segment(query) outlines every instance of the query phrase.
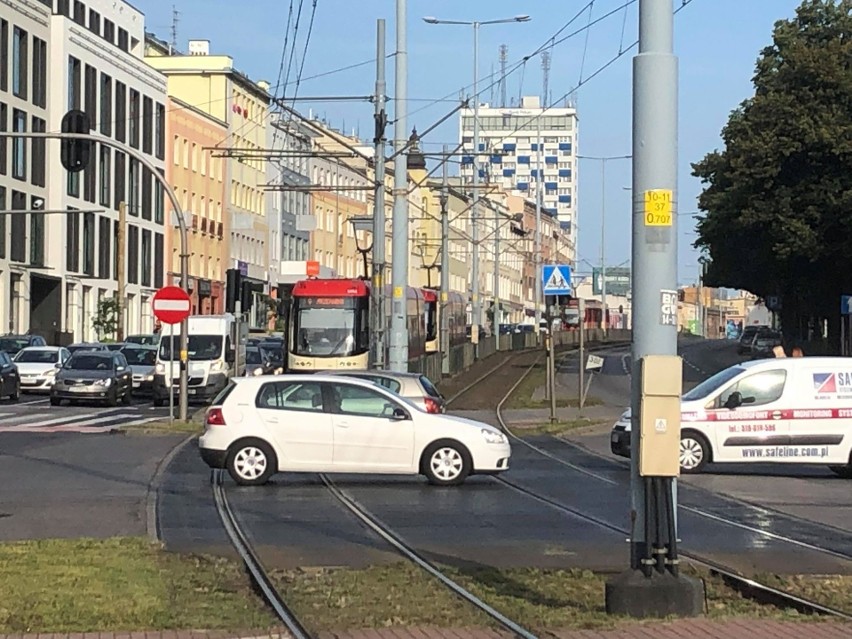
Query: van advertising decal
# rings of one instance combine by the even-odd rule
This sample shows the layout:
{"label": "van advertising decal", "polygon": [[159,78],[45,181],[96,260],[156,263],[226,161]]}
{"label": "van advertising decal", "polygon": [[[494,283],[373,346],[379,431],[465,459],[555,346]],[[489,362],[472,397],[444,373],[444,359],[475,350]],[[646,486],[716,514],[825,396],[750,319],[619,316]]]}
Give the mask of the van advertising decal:
{"label": "van advertising decal", "polygon": [[847,399],[852,398],[852,372],[846,371],[832,373],[812,373],[814,391],[816,399]]}
{"label": "van advertising decal", "polygon": [[755,410],[751,411],[743,410],[729,410],[723,409],[682,413],[681,422],[764,422],[771,423],[776,420],[810,420],[833,419],[852,419],[852,408],[804,408],[802,409],[789,409]]}

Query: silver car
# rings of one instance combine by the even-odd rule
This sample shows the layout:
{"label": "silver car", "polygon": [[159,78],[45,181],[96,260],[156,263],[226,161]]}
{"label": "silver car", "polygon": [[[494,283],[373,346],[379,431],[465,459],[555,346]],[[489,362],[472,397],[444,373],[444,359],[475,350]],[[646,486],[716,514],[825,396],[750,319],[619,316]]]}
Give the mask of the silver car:
{"label": "silver car", "polygon": [[125,344],[120,352],[125,356],[132,375],[132,394],[137,395],[153,395],[153,382],[156,364],[157,346],[153,345]]}
{"label": "silver car", "polygon": [[381,370],[363,370],[359,371],[327,371],[322,374],[341,375],[365,379],[386,388],[410,401],[423,410],[430,413],[444,413],[446,409],[446,400],[427,376],[417,373],[404,373]]}

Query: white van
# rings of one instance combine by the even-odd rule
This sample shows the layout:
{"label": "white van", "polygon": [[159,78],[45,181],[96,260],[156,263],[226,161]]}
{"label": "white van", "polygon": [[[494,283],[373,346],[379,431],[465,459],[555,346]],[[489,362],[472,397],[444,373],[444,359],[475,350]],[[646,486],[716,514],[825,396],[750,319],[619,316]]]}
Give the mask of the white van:
{"label": "white van", "polygon": [[[189,401],[208,401],[215,397],[227,384],[233,376],[242,374],[245,369],[245,348],[248,331],[247,323],[239,323],[240,335],[236,336],[236,318],[231,314],[217,315],[197,315],[188,317],[188,385],[187,392]],[[180,370],[179,365],[179,331],[175,326],[174,345],[172,349],[169,332],[164,329],[160,337],[153,383],[153,404],[160,407],[169,401],[169,389],[166,381],[169,376],[173,379],[174,394],[178,395]],[[239,371],[234,370],[235,355],[234,344],[239,354]]]}
{"label": "white van", "polygon": [[[852,478],[852,358],[826,357],[799,357],[751,361],[727,368],[699,384],[682,396],[680,467],[683,473],[699,472],[708,462],[733,463],[753,463],[758,462],[826,464],[840,476]],[[627,410],[616,423],[611,434],[611,449],[614,454],[630,457],[631,412]]]}

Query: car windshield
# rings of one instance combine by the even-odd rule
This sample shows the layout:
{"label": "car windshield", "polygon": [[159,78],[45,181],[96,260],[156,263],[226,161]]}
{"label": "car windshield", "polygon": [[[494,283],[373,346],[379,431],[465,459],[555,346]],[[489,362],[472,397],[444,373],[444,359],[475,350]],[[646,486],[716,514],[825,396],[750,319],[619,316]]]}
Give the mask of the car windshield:
{"label": "car windshield", "polygon": [[55,364],[58,360],[58,351],[50,351],[30,350],[24,349],[17,354],[15,361],[19,363],[32,363]]}
{"label": "car windshield", "polygon": [[431,396],[435,398],[441,398],[441,394],[428,377],[421,375],[419,379],[421,384],[426,392]]}
{"label": "car windshield", "polygon": [[[189,335],[188,340],[188,356],[190,360],[199,361],[218,360],[222,355],[222,348],[224,340],[223,335]],[[160,345],[160,358],[167,361],[172,359],[172,350],[169,338],[163,338]],[[179,351],[179,337],[175,335],[174,340],[175,351]]]}
{"label": "car windshield", "polygon": [[311,308],[299,310],[298,321],[299,331],[295,346],[295,353],[299,355],[328,356],[345,356],[350,355],[354,352],[356,343],[354,334],[355,314],[355,309],[325,308]]}
{"label": "car windshield", "polygon": [[90,352],[102,350],[99,346],[91,345],[73,345],[68,347],[69,352],[73,353],[80,352]]}
{"label": "car windshield", "polygon": [[150,348],[129,348],[125,347],[121,351],[130,366],[154,366],[156,362],[156,349]]}
{"label": "car windshield", "polygon": [[246,364],[261,364],[261,354],[259,349],[255,348],[246,348]]}
{"label": "car windshield", "polygon": [[736,366],[721,371],[700,383],[682,396],[682,400],[691,401],[703,399],[724,385],[729,381],[746,370],[742,367]]}
{"label": "car windshield", "polygon": [[158,337],[157,335],[131,335],[126,338],[125,343],[131,343],[145,345],[156,345]]}
{"label": "car windshield", "polygon": [[112,358],[108,356],[104,356],[86,353],[74,355],[65,363],[65,368],[69,369],[86,370],[109,370],[111,367]]}
{"label": "car windshield", "polygon": [[259,346],[264,353],[273,363],[280,364],[284,362],[282,346],[280,344],[272,343],[263,343]]}
{"label": "car windshield", "polygon": [[8,353],[15,353],[29,345],[29,340],[25,338],[0,338],[0,350],[5,351]]}

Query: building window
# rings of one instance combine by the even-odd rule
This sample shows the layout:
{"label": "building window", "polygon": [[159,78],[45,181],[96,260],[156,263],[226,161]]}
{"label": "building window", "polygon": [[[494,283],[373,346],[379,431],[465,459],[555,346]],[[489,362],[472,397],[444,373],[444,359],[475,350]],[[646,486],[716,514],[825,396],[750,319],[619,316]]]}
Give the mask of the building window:
{"label": "building window", "polygon": [[[5,259],[6,255],[6,240],[7,236],[6,221],[6,213],[0,213],[0,259]],[[6,210],[6,188],[1,186],[0,187],[0,211]]]}
{"label": "building window", "polygon": [[118,210],[120,203],[125,201],[126,181],[126,155],[122,152],[116,150],[114,161],[115,161],[114,200],[114,209]]}
{"label": "building window", "polygon": [[8,66],[5,62],[8,58],[9,42],[9,23],[5,20],[0,19],[0,58],[4,59],[4,64],[0,64],[0,91],[4,92],[8,91]]}
{"label": "building window", "polygon": [[[21,180],[26,180],[26,166],[27,158],[25,138],[13,138],[12,143],[12,177]],[[12,122],[13,128],[13,132],[26,132],[27,128],[27,117],[25,112],[17,109],[13,109]]]}
{"label": "building window", "polygon": [[[46,186],[46,140],[33,138],[31,145],[32,154],[31,175],[31,182],[34,186],[38,186],[42,187]],[[46,130],[46,121],[40,118],[32,117],[32,131],[44,133]]]}
{"label": "building window", "polygon": [[95,244],[96,240],[95,233],[95,217],[94,213],[83,213],[83,273],[87,275],[94,276],[95,272]]}
{"label": "building window", "polygon": [[140,179],[140,166],[138,160],[131,158],[129,159],[128,196],[129,213],[133,216],[139,216],[139,201]]}
{"label": "building window", "polygon": [[112,184],[111,165],[111,149],[103,144],[100,148],[99,168],[100,167],[99,175],[100,193],[99,201],[100,205],[109,207],[111,204],[111,188]]}
{"label": "building window", "polygon": [[[22,213],[16,213],[11,215],[10,252],[10,257],[11,261],[23,263],[26,261],[26,227],[27,215]],[[25,193],[12,190],[11,210],[16,211],[23,211],[27,209],[27,197]]]}
{"label": "building window", "polygon": [[147,230],[142,230],[141,247],[141,286],[151,286],[152,267],[152,258],[151,231]]}
{"label": "building window", "polygon": [[123,142],[126,140],[127,116],[127,99],[126,86],[123,82],[116,81],[115,88],[115,134],[116,140]]}
{"label": "building window", "polygon": [[105,19],[104,21],[103,38],[111,44],[115,44],[115,25],[111,20]]}
{"label": "building window", "polygon": [[113,235],[116,239],[116,240],[113,246],[112,262],[113,264],[112,277],[117,280],[118,278],[118,266],[119,234],[119,225],[118,221],[113,221],[112,226],[113,231]]}
{"label": "building window", "polygon": [[139,230],[137,226],[133,225],[127,225],[127,240],[128,244],[127,249],[127,278],[129,283],[138,284],[139,256]]}
{"label": "building window", "polygon": [[66,269],[70,272],[79,272],[80,230],[80,213],[75,211],[69,207],[69,213],[65,216],[66,220],[67,253],[66,256]]}
{"label": "building window", "polygon": [[112,113],[113,109],[112,102],[112,80],[110,76],[102,73],[100,87],[100,130],[103,135],[110,136],[112,132]]}
{"label": "building window", "polygon": [[67,194],[70,196],[79,198],[80,194],[80,172],[67,172]]}
{"label": "building window", "polygon": [[[154,200],[154,221],[158,224],[163,224],[164,220],[164,190],[162,185],[159,180],[154,180],[154,191],[155,195]],[[164,169],[158,169],[160,174],[164,176]]]}
{"label": "building window", "polygon": [[97,162],[91,161],[90,162],[83,171],[83,197],[86,202],[95,203],[96,199],[96,181],[98,170]]}
{"label": "building window", "polygon": [[99,13],[93,10],[89,10],[89,20],[88,29],[93,33],[100,35],[100,29],[101,17]]}
{"label": "building window", "polygon": [[[8,170],[7,161],[7,156],[10,139],[8,138],[0,138],[0,175],[6,175]],[[0,103],[0,132],[8,132],[8,106],[4,103]],[[1,67],[5,65],[0,65]]]}
{"label": "building window", "polygon": [[160,288],[163,286],[164,267],[164,235],[155,232],[154,239],[154,270],[153,287]]}
{"label": "building window", "polygon": [[140,95],[138,91],[131,89],[130,92],[129,115],[129,126],[130,144],[135,148],[139,148],[139,134],[140,102]]}
{"label": "building window", "polygon": [[155,132],[155,139],[156,143],[155,154],[157,158],[161,160],[165,158],[165,134],[166,130],[165,113],[165,106],[157,102],[156,107]]}
{"label": "building window", "polygon": [[[45,230],[45,213],[30,213],[30,264],[34,266],[44,266]],[[30,208],[34,210],[38,208],[39,200],[41,200],[41,207],[43,208],[43,199],[32,196]]]}
{"label": "building window", "polygon": [[90,127],[93,131],[96,127],[98,113],[97,96],[97,70],[93,67],[87,64],[85,67],[85,111],[89,118]]}
{"label": "building window", "polygon": [[99,216],[98,224],[99,228],[98,259],[98,277],[106,279],[111,277],[112,236],[112,227],[111,220],[104,216]]}
{"label": "building window", "polygon": [[129,38],[128,33],[124,28],[119,28],[118,33],[118,47],[125,52],[129,52]]}
{"label": "building window", "polygon": [[22,99],[27,99],[28,65],[28,36],[27,32],[17,27],[13,27],[12,50],[12,91],[14,95]]}
{"label": "building window", "polygon": [[152,154],[153,132],[153,101],[148,97],[143,97],[143,104],[142,127],[142,149],[144,153]]}
{"label": "building window", "polygon": [[74,5],[74,14],[73,18],[76,23],[80,25],[85,27],[86,17],[86,8],[84,4],[79,0],[75,0]]}
{"label": "building window", "polygon": [[81,62],[72,56],[69,56],[67,76],[68,103],[67,106],[68,110],[76,109],[80,109],[81,105]]}
{"label": "building window", "polygon": [[42,108],[46,108],[47,85],[47,43],[41,39],[33,37],[33,58],[32,81],[32,101],[34,105]]}
{"label": "building window", "polygon": [[151,220],[152,214],[152,174],[149,169],[143,166],[142,171],[141,190],[142,188],[141,205],[141,215],[143,219]]}

